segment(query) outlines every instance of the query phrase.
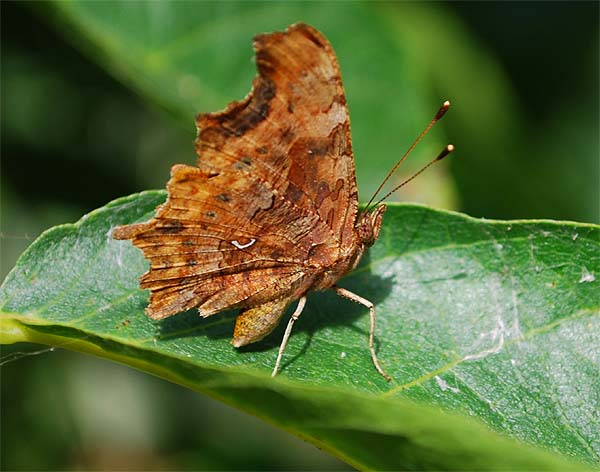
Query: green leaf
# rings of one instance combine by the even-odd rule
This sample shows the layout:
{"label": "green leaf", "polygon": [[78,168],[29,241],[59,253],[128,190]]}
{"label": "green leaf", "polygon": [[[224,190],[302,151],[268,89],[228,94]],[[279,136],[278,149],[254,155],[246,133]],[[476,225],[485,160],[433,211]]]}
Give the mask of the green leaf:
{"label": "green leaf", "polygon": [[[161,191],[149,191],[114,201],[72,225],[58,226],[46,232],[24,253],[0,289],[1,343],[37,342],[90,353],[125,363],[223,400],[278,425],[364,469],[560,469],[577,466],[557,456],[502,437],[498,432],[592,464],[598,462],[598,344],[600,331],[598,297],[600,227],[564,222],[490,222],[414,205],[391,205],[385,216],[381,237],[356,270],[339,284],[375,302],[378,315],[377,337],[380,358],[394,381],[388,384],[375,372],[367,349],[368,315],[364,308],[327,292],[312,294],[291,338],[279,377],[270,377],[283,327],[259,344],[240,351],[229,345],[235,314],[229,311],[203,320],[192,311],[155,323],[143,314],[149,295],[138,288],[137,278],[148,268],[143,255],[127,241],[114,241],[109,234],[116,225],[148,220],[166,195]],[[467,417],[474,416],[488,424],[489,429]]]}

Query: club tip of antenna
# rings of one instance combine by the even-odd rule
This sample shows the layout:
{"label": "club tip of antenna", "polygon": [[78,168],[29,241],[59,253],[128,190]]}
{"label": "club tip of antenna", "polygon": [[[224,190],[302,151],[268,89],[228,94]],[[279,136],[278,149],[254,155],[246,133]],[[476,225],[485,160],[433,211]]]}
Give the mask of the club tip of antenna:
{"label": "club tip of antenna", "polygon": [[445,100],[447,101],[444,101],[437,113],[434,119],[436,121],[443,117],[449,108],[451,104],[449,100]]}
{"label": "club tip of antenna", "polygon": [[439,161],[443,159],[455,150],[455,148],[453,144],[448,144],[442,151],[438,156],[435,161]]}

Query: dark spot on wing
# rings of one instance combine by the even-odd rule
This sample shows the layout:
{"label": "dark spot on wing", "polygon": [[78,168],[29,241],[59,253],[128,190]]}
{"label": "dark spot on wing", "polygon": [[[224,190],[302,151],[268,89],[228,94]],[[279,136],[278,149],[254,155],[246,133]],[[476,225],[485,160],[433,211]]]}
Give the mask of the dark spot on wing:
{"label": "dark spot on wing", "polygon": [[235,163],[233,167],[238,170],[247,170],[251,167],[252,163],[252,161],[250,157],[245,156]]}
{"label": "dark spot on wing", "polygon": [[156,227],[157,231],[163,234],[174,234],[178,233],[183,230],[183,226],[181,222],[177,220],[166,220]]}
{"label": "dark spot on wing", "polygon": [[326,222],[327,226],[332,227],[333,227],[332,224],[334,219],[335,213],[333,208],[331,208],[327,215],[326,220]]}
{"label": "dark spot on wing", "polygon": [[282,249],[278,248],[272,251],[270,255],[270,258],[275,260],[279,260],[283,255],[284,254]]}
{"label": "dark spot on wing", "polygon": [[289,183],[285,196],[286,199],[293,203],[296,203],[303,195],[304,194],[302,190],[292,183]]}
{"label": "dark spot on wing", "polygon": [[270,80],[265,78],[263,83],[264,85],[260,88],[260,92],[263,99],[268,102],[269,101],[275,96],[275,88],[274,83]]}
{"label": "dark spot on wing", "polygon": [[328,138],[312,138],[307,144],[308,152],[309,156],[314,157],[322,157],[327,155],[330,142]]}
{"label": "dark spot on wing", "polygon": [[336,201],[339,197],[340,192],[344,186],[344,180],[340,177],[336,182],[336,186],[334,190],[332,191],[330,196],[332,201]]}
{"label": "dark spot on wing", "polygon": [[254,128],[267,117],[270,111],[270,101],[275,97],[275,84],[267,77],[262,76],[256,81],[254,92],[249,100],[240,102],[239,106],[234,107],[230,112],[215,117],[220,126],[219,128],[223,134],[227,135],[242,136],[248,131]]}
{"label": "dark spot on wing", "polygon": [[225,203],[230,202],[231,199],[230,196],[225,193],[221,193],[223,194],[218,194],[215,198]]}
{"label": "dark spot on wing", "polygon": [[295,134],[292,130],[291,126],[289,126],[282,132],[281,137],[282,144],[291,142],[294,138]]}
{"label": "dark spot on wing", "polygon": [[319,208],[325,199],[331,195],[331,190],[330,192],[329,184],[325,181],[320,181],[317,187],[317,193],[315,201],[315,205],[318,209]]}

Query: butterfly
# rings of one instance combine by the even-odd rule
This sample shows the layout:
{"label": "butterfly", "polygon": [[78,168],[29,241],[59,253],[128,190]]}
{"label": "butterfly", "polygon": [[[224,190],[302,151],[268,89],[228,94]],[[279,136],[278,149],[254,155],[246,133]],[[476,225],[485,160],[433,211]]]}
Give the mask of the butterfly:
{"label": "butterfly", "polygon": [[235,323],[232,344],[239,347],[262,340],[278,325],[288,306],[299,300],[289,320],[272,375],[277,373],[293,325],[304,309],[308,291],[331,289],[341,296],[365,306],[370,312],[369,348],[374,366],[385,379],[391,379],[381,366],[374,347],[375,327],[375,307],[369,300],[336,285],[339,278],[356,267],[366,249],[377,241],[386,207],[381,203],[360,213],[350,130],[349,115],[338,63],[331,45],[321,33],[309,25],[297,23],[280,32],[259,35],[253,40],[258,72],[250,92],[243,100],[232,102],[222,111],[197,115],[197,166],[174,165],[167,186],[168,198],[149,222],[117,227],[112,234],[115,239],[132,241],[150,262],[150,270],[140,278],[140,288],[150,289],[150,303],[145,313],[156,321],[195,307],[204,318],[235,307],[241,309]]}

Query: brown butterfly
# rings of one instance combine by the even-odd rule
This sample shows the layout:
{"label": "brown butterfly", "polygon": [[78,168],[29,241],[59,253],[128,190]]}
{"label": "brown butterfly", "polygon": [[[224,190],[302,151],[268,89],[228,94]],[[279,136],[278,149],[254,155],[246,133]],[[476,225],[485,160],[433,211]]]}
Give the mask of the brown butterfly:
{"label": "brown butterfly", "polygon": [[[145,311],[150,318],[161,319],[195,307],[206,317],[227,309],[242,308],[236,320],[232,343],[236,348],[259,341],[273,331],[290,303],[299,300],[287,326],[273,373],[277,373],[293,323],[302,313],[308,291],[332,288],[336,293],[368,308],[370,313],[369,349],[377,371],[389,381],[389,376],[380,365],[374,348],[375,310],[371,302],[335,284],[339,278],[356,267],[366,249],[378,239],[385,207],[379,203],[371,210],[359,211],[348,111],[338,64],[332,47],[322,34],[308,25],[299,23],[282,32],[259,35],[254,40],[258,76],[254,80],[252,91],[242,101],[232,102],[224,111],[197,115],[197,167],[176,164],[171,170],[167,202],[159,207],[156,216],[146,223],[117,227],[112,234],[115,239],[131,239],[150,262],[150,270],[140,278],[140,287],[150,289],[150,304]],[[450,105],[447,101],[420,138]],[[452,151],[449,145],[436,161]]]}

